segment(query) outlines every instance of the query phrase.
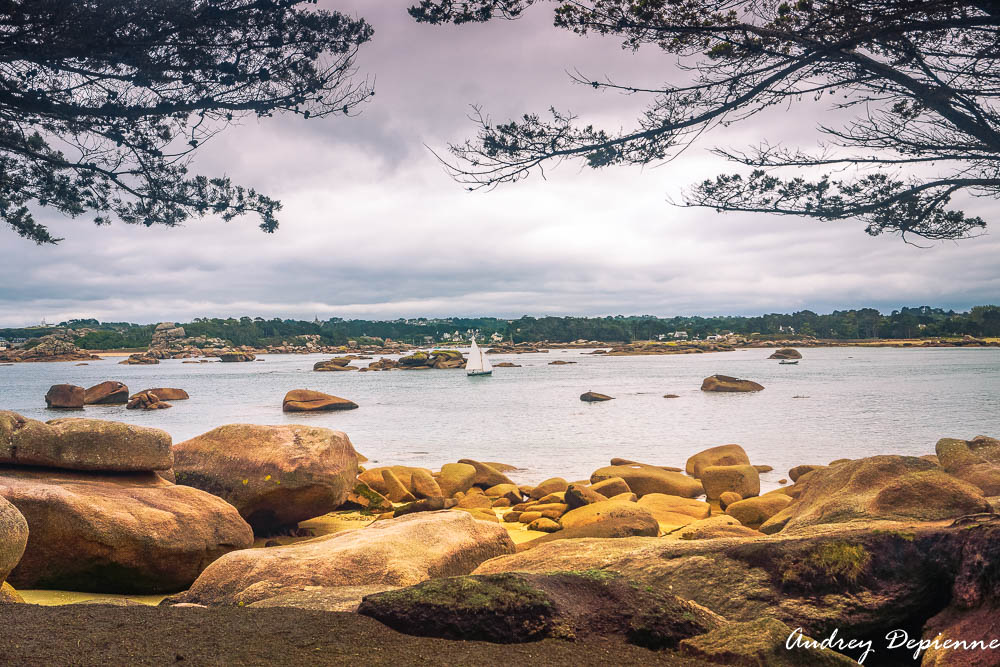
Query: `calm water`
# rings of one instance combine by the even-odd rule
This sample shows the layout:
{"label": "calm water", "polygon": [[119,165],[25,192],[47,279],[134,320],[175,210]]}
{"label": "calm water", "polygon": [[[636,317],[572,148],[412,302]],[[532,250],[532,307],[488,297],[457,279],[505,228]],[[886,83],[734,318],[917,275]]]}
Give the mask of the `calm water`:
{"label": "calm water", "polygon": [[[576,350],[524,355],[491,355],[492,362],[512,361],[524,367],[496,369],[491,378],[468,378],[462,370],[358,373],[318,373],[310,370],[321,355],[267,355],[265,363],[185,364],[173,359],[154,366],[121,366],[115,357],[77,367],[73,362],[24,364],[0,367],[0,407],[40,420],[72,415],[118,420],[164,428],[177,442],[227,423],[304,423],[346,430],[358,450],[374,461],[433,467],[464,457],[512,463],[525,469],[511,476],[523,483],[558,475],[571,479],[584,478],[614,455],[664,465],[682,466],[689,455],[707,446],[736,442],[745,447],[754,463],[772,465],[776,471],[762,477],[769,487],[793,465],[886,453],[931,454],[939,437],[1000,436],[1000,349],[926,349],[831,348],[802,350],[805,357],[796,367],[765,359],[771,351],[760,349],[711,354],[652,357],[608,357],[585,355]],[[155,386],[184,387],[192,397],[165,411],[126,411],[123,406],[89,406],[84,412],[46,410],[43,398],[50,384],[67,383],[90,386],[106,379],[122,380],[134,392]],[[283,395],[295,388],[314,389],[355,400],[361,409],[338,413],[285,415],[280,409]],[[767,390],[754,394],[716,394],[700,392],[701,379],[716,372],[760,381]],[[585,405],[577,397],[589,389],[617,397],[614,401]],[[554,358],[578,361],[576,365],[548,366]],[[665,393],[680,394],[680,399],[663,399]]]}

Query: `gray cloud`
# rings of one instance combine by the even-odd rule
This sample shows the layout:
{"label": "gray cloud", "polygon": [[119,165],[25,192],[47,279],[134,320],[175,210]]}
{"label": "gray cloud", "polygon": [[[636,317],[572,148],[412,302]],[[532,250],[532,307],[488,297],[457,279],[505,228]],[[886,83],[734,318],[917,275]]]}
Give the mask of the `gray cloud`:
{"label": "gray cloud", "polygon": [[[215,138],[199,152],[193,169],[210,175],[225,174],[283,200],[280,230],[275,236],[262,235],[251,218],[227,223],[207,218],[180,229],[94,228],[86,219],[68,220],[43,212],[40,216],[66,239],[59,247],[38,248],[5,232],[0,258],[0,324],[17,325],[75,317],[141,321],[186,320],[196,316],[379,317],[491,314],[720,314],[866,306],[939,305],[961,308],[998,299],[1000,280],[995,261],[1000,246],[993,236],[917,249],[894,238],[869,238],[857,223],[827,224],[670,206],[688,184],[734,168],[706,152],[711,145],[746,146],[767,138],[809,146],[817,141],[810,118],[776,109],[748,124],[718,130],[679,159],[656,168],[591,171],[567,163],[538,178],[488,193],[468,193],[448,178],[425,145],[438,150],[474,131],[466,117],[469,103],[482,104],[496,119],[557,105],[613,129],[628,124],[643,108],[642,98],[595,92],[568,82],[567,70],[651,84],[676,76],[670,62],[654,52],[626,53],[614,41],[579,38],[553,30],[544,10],[518,22],[456,28],[413,25],[405,13],[406,3],[354,1],[336,4],[370,19],[376,29],[375,42],[362,50],[358,75],[375,77],[378,93],[359,117],[304,122],[289,118],[246,120]],[[973,201],[969,209],[986,213],[993,202]]]}

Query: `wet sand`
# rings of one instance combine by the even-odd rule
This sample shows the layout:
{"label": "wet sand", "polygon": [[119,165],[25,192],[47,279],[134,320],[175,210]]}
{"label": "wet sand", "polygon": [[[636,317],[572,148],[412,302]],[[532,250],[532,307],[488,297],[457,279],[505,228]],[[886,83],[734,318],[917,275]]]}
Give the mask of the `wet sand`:
{"label": "wet sand", "polygon": [[575,642],[552,640],[515,645],[452,641],[402,635],[373,620],[356,614],[283,609],[116,607],[97,605],[73,605],[54,607],[18,604],[0,606],[0,663],[25,666],[98,665],[369,665],[476,665],[499,664],[579,667],[583,665],[701,665],[670,653],[654,652],[612,640],[590,639]]}

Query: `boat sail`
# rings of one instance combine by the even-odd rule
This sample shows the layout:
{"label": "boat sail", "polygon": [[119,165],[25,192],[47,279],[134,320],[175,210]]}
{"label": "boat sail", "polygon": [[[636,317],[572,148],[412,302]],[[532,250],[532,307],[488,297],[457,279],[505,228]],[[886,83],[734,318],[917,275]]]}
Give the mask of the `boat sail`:
{"label": "boat sail", "polygon": [[491,375],[493,370],[489,360],[473,338],[471,344],[471,348],[466,366],[467,374],[469,376]]}

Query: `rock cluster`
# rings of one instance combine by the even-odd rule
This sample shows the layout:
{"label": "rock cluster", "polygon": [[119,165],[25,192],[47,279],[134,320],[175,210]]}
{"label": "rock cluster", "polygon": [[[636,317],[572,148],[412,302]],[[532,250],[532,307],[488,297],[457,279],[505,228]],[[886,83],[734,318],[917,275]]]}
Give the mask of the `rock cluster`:
{"label": "rock cluster", "polygon": [[151,390],[145,390],[130,397],[125,409],[141,409],[146,410],[167,409],[172,407],[171,404],[161,399],[159,394]]}
{"label": "rock cluster", "polygon": [[66,361],[80,361],[99,360],[99,357],[79,349],[74,343],[58,335],[53,334],[38,338],[38,343],[29,349],[0,350],[0,362],[33,362]]}
{"label": "rock cluster", "polygon": [[124,360],[118,363],[121,365],[148,365],[159,364],[159,359],[155,354],[145,353],[138,353],[132,354]]}
{"label": "rock cluster", "polygon": [[[178,590],[190,584],[208,563],[230,550],[250,547],[253,533],[232,506],[208,493],[170,483],[156,473],[171,468],[170,435],[160,430],[116,422],[86,419],[59,419],[42,423],[8,411],[0,413],[0,503],[11,503],[26,520],[29,534],[23,555],[7,577],[17,587],[141,593]],[[5,518],[0,515],[0,557],[5,553]]]}
{"label": "rock cluster", "polygon": [[250,362],[255,361],[256,357],[253,352],[246,350],[226,350],[218,353],[217,355],[221,362],[231,363],[234,362]]}
{"label": "rock cluster", "polygon": [[398,368],[405,370],[450,369],[465,368],[466,360],[461,352],[453,350],[434,350],[429,352],[418,351],[408,356],[401,357],[398,361]]}

